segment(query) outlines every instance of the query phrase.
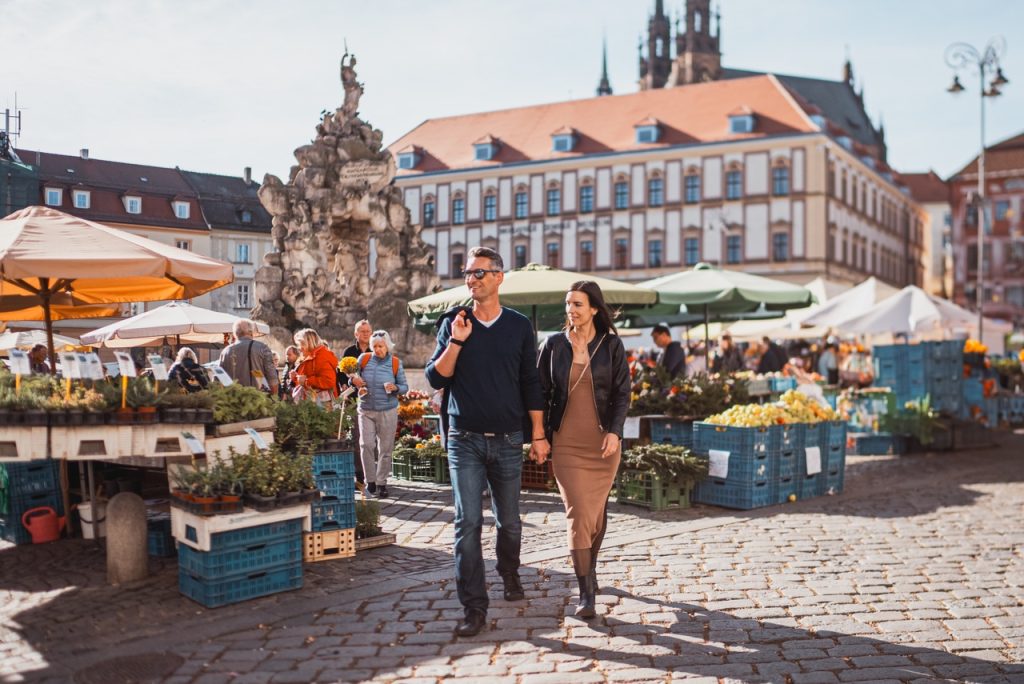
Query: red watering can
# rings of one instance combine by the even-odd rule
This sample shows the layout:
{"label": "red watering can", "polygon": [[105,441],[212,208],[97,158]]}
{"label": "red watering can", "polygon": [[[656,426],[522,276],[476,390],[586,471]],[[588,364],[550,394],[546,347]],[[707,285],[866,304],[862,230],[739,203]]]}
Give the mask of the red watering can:
{"label": "red watering can", "polygon": [[33,544],[40,544],[58,540],[66,518],[58,515],[52,507],[44,506],[30,509],[23,514],[22,523],[31,535]]}

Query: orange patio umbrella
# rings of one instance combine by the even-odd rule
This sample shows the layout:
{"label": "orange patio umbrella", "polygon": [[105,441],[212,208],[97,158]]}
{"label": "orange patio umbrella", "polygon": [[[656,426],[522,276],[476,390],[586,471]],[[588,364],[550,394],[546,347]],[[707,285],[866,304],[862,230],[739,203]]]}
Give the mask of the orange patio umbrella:
{"label": "orange patio umbrella", "polygon": [[38,306],[46,326],[52,369],[55,365],[52,331],[55,309],[59,316],[84,305],[188,299],[228,284],[233,280],[232,264],[200,255],[45,207],[32,206],[0,219],[0,315],[13,320],[18,312]]}

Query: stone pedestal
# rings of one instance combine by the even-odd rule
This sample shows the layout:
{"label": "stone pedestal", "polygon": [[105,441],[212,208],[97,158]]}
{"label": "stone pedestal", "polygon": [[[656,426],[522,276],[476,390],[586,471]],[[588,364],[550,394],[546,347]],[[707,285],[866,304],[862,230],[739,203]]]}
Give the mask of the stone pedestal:
{"label": "stone pedestal", "polygon": [[135,493],[123,492],[114,496],[109,502],[106,509],[107,525],[107,560],[108,582],[113,585],[144,579],[148,574],[148,561],[146,507],[142,498]]}

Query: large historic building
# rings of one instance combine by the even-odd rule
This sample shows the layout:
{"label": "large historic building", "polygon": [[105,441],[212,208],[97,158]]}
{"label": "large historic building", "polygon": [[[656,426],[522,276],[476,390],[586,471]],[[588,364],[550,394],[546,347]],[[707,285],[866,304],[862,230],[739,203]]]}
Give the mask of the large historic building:
{"label": "large historic building", "polygon": [[896,285],[922,282],[923,212],[886,162],[885,132],[871,123],[847,62],[841,82],[723,69],[720,64],[719,29],[712,34],[709,1],[688,0],[684,31],[677,30],[675,58],[670,55],[670,23],[658,1],[649,25],[648,56],[640,58],[640,92],[612,96],[605,69],[596,98],[428,120],[392,144],[406,205],[435,251],[438,276],[457,279],[469,248],[479,243],[497,248],[511,268],[539,261],[569,270],[595,271],[634,282],[706,261],[800,282],[820,276],[853,284],[872,274]]}
{"label": "large historic building", "polygon": [[[1008,320],[1020,327],[1024,322],[1024,222],[1021,218],[1024,207],[1024,132],[987,148],[985,159],[985,191],[988,231],[985,238],[983,255],[984,311],[986,316]],[[950,179],[955,273],[955,296],[959,303],[972,308],[976,306],[978,253],[977,246],[979,215],[976,201],[978,182],[978,161],[976,157]]]}
{"label": "large historic building", "polygon": [[922,287],[929,292],[948,299],[953,296],[954,288],[953,284],[954,278],[952,240],[952,214],[949,185],[932,170],[921,173],[904,173],[900,175],[901,182],[909,189],[910,195],[924,210],[926,217],[922,254],[923,274]]}

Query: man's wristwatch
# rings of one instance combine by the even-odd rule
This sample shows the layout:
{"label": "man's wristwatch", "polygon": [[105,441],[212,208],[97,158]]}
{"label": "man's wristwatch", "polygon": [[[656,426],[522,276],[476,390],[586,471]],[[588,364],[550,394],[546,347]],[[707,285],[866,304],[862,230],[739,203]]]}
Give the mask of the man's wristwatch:
{"label": "man's wristwatch", "polygon": [[463,340],[459,340],[453,337],[449,340],[450,343],[460,347],[464,345],[464,341]]}

